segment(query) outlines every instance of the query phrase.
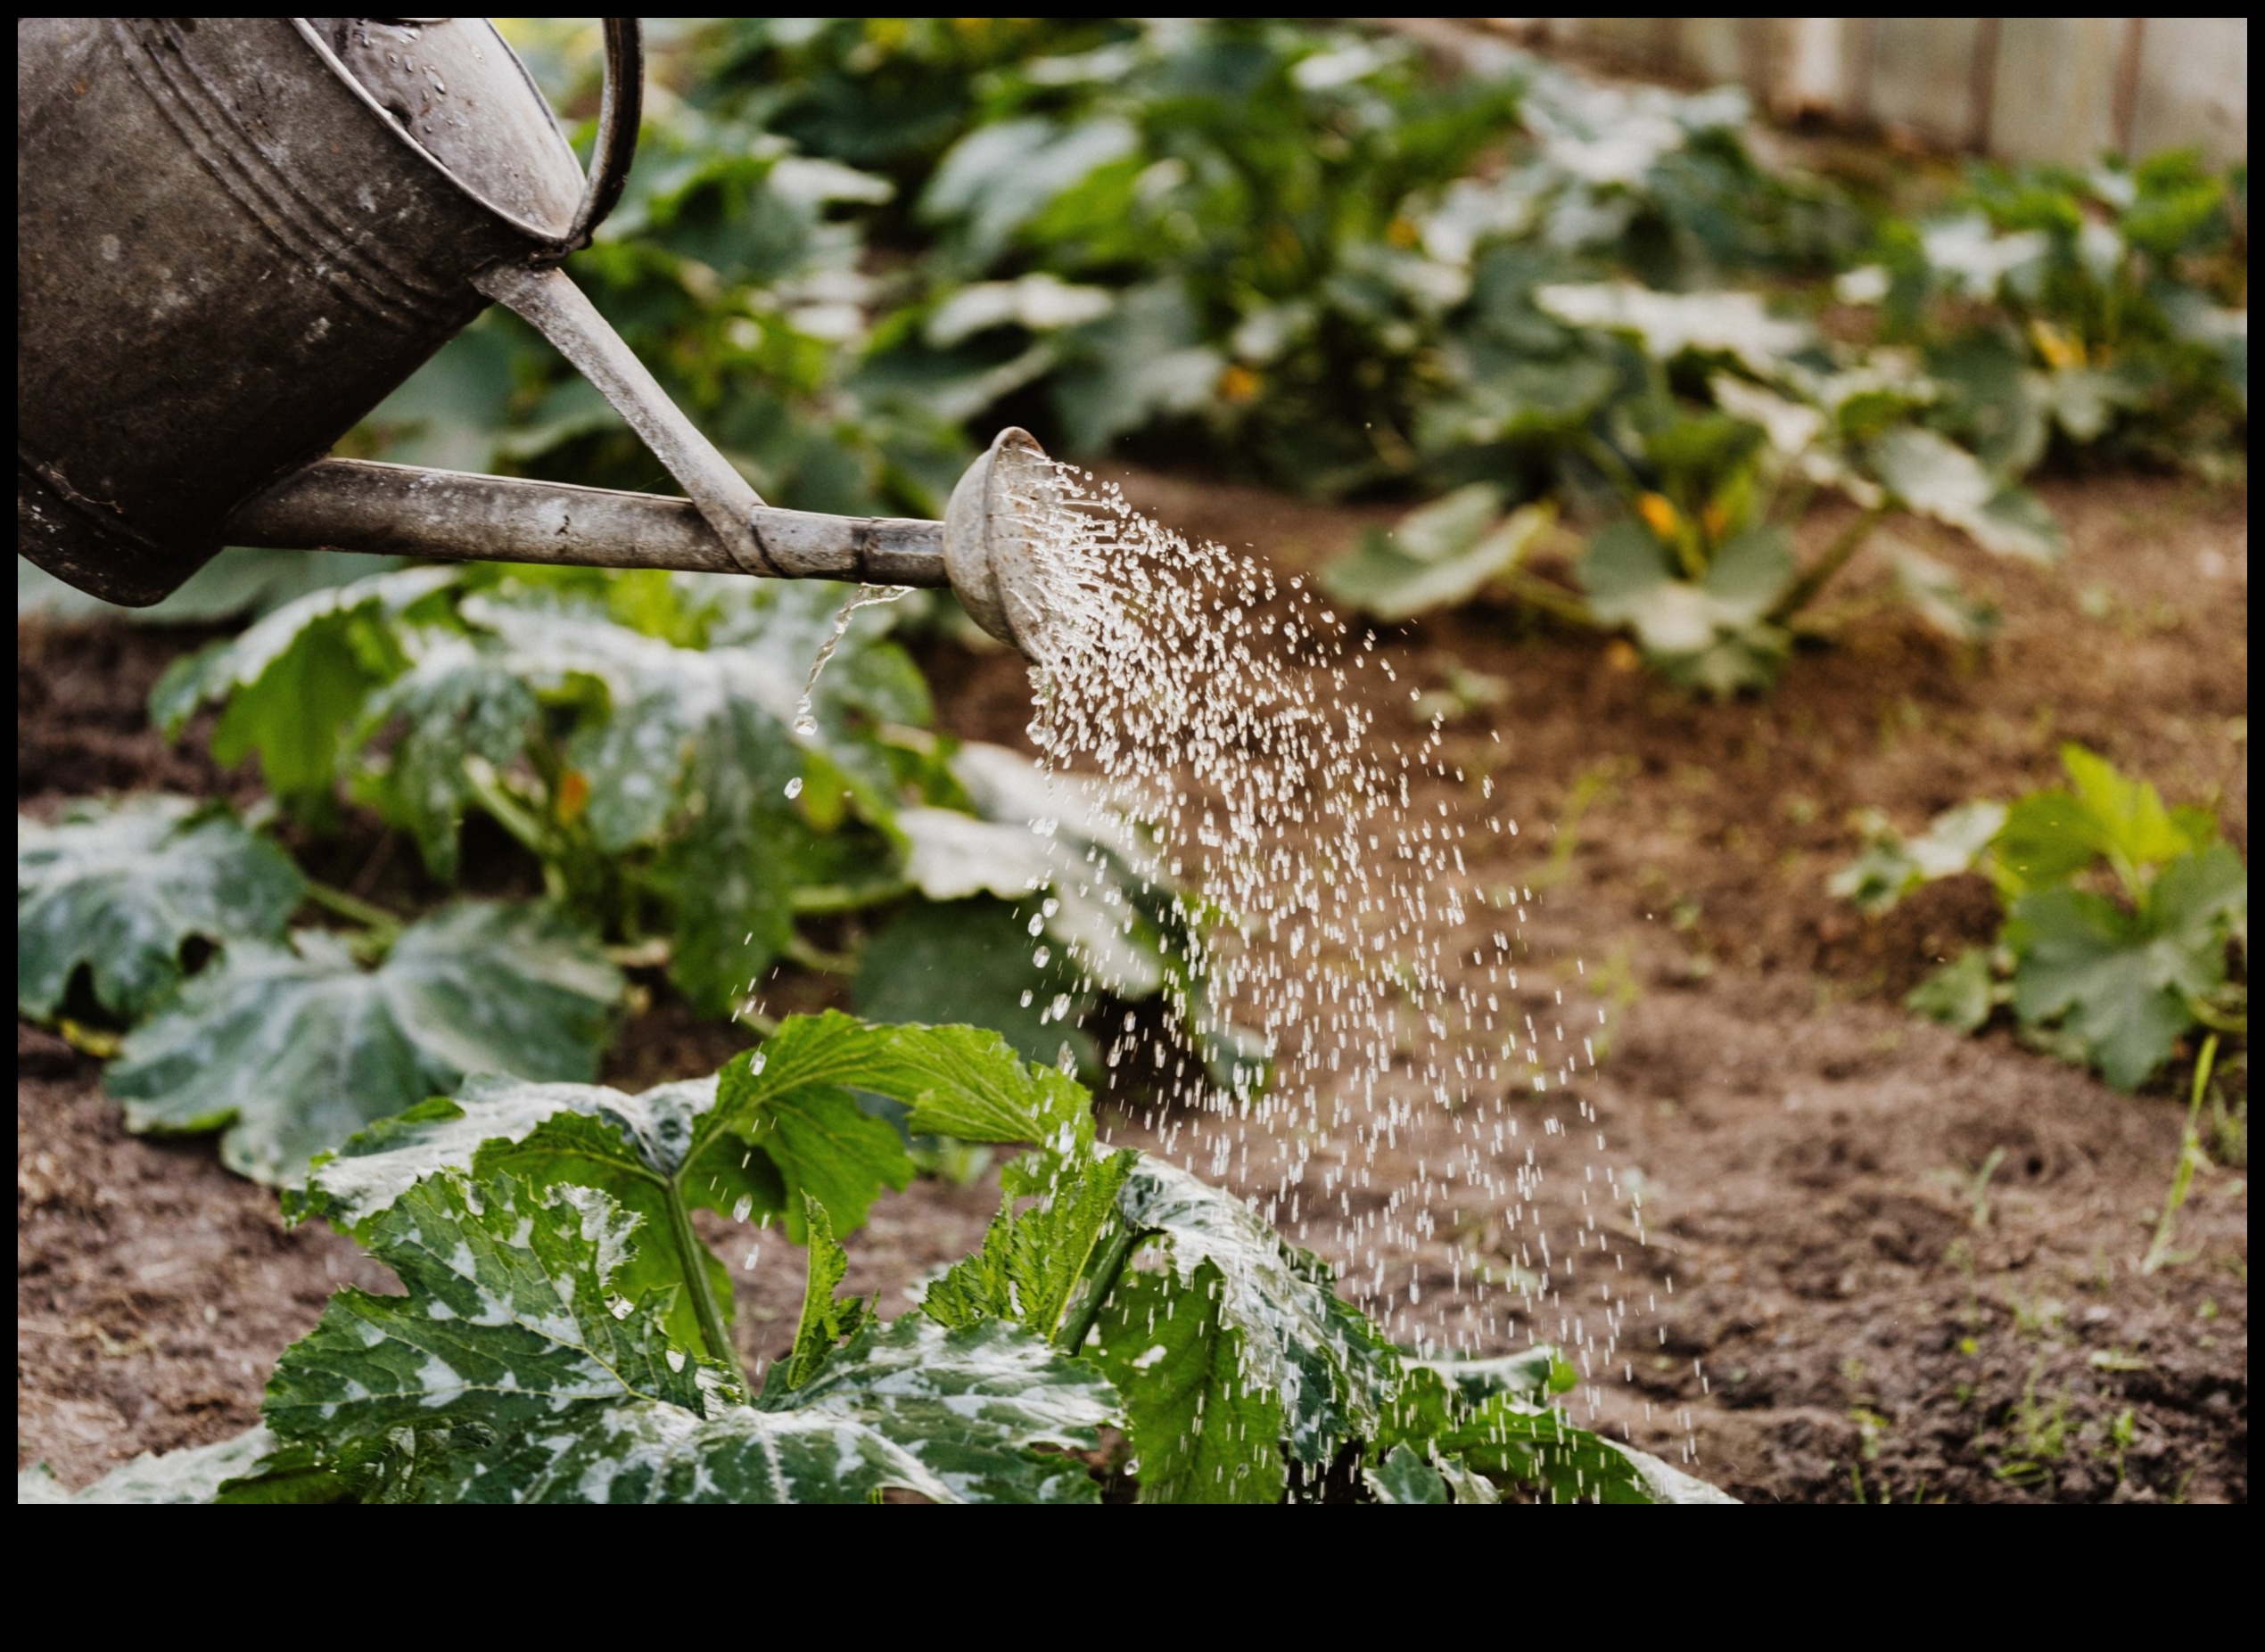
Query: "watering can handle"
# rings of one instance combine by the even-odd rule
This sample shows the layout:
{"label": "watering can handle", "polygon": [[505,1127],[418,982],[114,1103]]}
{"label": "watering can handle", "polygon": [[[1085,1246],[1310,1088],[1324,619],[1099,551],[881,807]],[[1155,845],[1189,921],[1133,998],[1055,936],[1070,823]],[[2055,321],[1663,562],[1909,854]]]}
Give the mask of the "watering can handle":
{"label": "watering can handle", "polygon": [[605,63],[597,139],[585,192],[558,256],[588,247],[597,227],[616,206],[623,192],[638,144],[642,104],[642,53],[641,20],[635,18],[604,18]]}

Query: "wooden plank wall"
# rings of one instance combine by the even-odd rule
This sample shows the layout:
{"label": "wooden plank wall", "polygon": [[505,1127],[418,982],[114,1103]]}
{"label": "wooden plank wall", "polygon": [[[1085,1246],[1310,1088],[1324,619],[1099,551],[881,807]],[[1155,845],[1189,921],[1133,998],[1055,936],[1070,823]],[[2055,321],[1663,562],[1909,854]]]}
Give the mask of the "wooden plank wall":
{"label": "wooden plank wall", "polygon": [[2248,21],[2244,18],[1992,18],[1489,19],[1516,38],[1578,46],[1638,69],[1702,82],[1739,81],[1780,115],[1808,114],[1901,132],[1934,145],[2020,160],[2091,161],[2105,151],[2144,155],[2169,147],[2195,146],[2215,166],[2246,155]]}

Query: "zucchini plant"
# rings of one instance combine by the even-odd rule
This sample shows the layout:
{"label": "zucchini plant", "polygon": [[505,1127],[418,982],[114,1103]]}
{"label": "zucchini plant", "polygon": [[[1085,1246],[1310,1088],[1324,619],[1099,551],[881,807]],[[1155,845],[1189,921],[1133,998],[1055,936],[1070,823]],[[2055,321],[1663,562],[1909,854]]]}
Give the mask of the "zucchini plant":
{"label": "zucchini plant", "polygon": [[[1891,353],[1833,348],[1805,323],[1773,315],[1751,293],[1669,293],[1619,283],[1547,285],[1534,295],[1542,312],[1591,340],[1589,359],[1622,388],[1554,435],[1568,478],[1600,505],[1601,525],[1570,547],[1574,588],[1541,576],[1534,556],[1565,538],[1541,503],[1503,514],[1504,489],[1478,481],[1408,516],[1391,535],[1376,530],[1322,573],[1324,588],[1347,604],[1388,620],[1465,599],[1488,587],[1567,622],[1631,632],[1647,660],[1674,681],[1721,696],[1774,683],[1799,631],[1822,629],[1810,611],[1892,507],[1940,521],[1994,554],[2050,563],[2065,548],[2059,527],[2035,495],[1990,474],[1975,456],[1920,422],[1937,390]],[[1900,545],[1892,550],[1900,589],[1930,623],[1961,642],[1987,636],[1994,617],[1937,561]],[[1795,558],[1791,530],[1821,488],[1845,497],[1858,513],[1805,567]]]}
{"label": "zucchini plant", "polygon": [[1890,910],[1914,888],[1940,878],[1979,871],[1994,884],[2006,916],[1993,947],[1968,947],[1912,990],[1909,1007],[1964,1031],[1974,1031],[2008,1005],[2024,1038],[2070,1060],[2094,1066],[2118,1089],[2134,1089],[2158,1073],[2197,1025],[2218,1034],[2246,1036],[2246,868],[2206,809],[2166,809],[2153,785],[2125,777],[2097,754],[2071,743],[2061,753],[2071,786],[2033,793],[2009,805],[1983,800],[1940,814],[1922,835],[1907,840],[1878,816],[1867,819],[1865,851],[1830,880],[1831,890],[1874,915]]}
{"label": "zucchini plant", "polygon": [[[905,1492],[936,1502],[1096,1502],[1115,1489],[1145,1502],[1728,1501],[1722,1494],[1650,1456],[1574,1426],[1550,1401],[1572,1377],[1546,1346],[1508,1360],[1433,1363],[1405,1356],[1337,1294],[1327,1265],[1283,1242],[1248,1205],[1161,1160],[1099,1144],[1087,1092],[1057,1070],[1023,1064],[995,1033],[968,1027],[872,1024],[833,1014],[794,1018],[715,1076],[630,1095],[597,1086],[486,1080],[382,1122],[318,1162],[285,1208],[346,1230],[398,1273],[403,1295],[342,1289],[269,1378],[261,1426],[236,1442],[132,1462],[72,1500],[210,1502],[848,1502]],[[859,1106],[860,1092],[895,1101],[915,1131],[1030,1147],[1002,1176],[1002,1204],[979,1250],[929,1282],[918,1310],[885,1324],[870,1303],[841,1296],[844,1233],[910,1171],[895,1130]],[[745,1369],[731,1336],[729,1276],[690,1219],[700,1209],[780,1224],[808,1250],[804,1300],[792,1349],[767,1368]],[[64,1499],[37,1469],[21,1483],[29,1500]],[[1124,1436],[1121,1454],[1102,1451],[1104,1428]]]}

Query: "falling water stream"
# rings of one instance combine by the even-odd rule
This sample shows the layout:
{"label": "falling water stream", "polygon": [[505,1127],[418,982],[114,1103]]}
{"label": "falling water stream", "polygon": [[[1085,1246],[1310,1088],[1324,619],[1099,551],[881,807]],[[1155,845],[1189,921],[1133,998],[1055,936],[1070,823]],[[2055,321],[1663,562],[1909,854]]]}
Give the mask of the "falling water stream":
{"label": "falling water stream", "polygon": [[[1033,737],[1069,819],[1083,807],[1104,842],[1136,822],[1155,833],[1157,874],[1171,880],[1203,990],[1168,1008],[1166,1040],[1124,1031],[1108,1046],[1100,1089],[1133,1107],[1154,1147],[1248,1196],[1286,1231],[1338,1267],[1342,1288],[1404,1342],[1474,1354],[1553,1341],[1594,1381],[1623,1372],[1623,1322],[1647,1286],[1621,1254],[1621,1229],[1642,1225],[1609,1164],[1594,1111],[1571,1088],[1594,1050],[1561,984],[1538,979],[1524,935],[1533,890],[1499,881],[1520,827],[1495,801],[1491,775],[1470,775],[1448,753],[1439,716],[1404,736],[1388,703],[1415,696],[1368,630],[1347,628],[1302,578],[1281,579],[1255,558],[1187,540],[1134,511],[1114,486],[1060,465],[1021,504],[1043,524],[1033,540],[1038,579],[1057,612],[1046,658],[1034,666]],[[1264,1085],[1219,1089],[1182,1048],[1255,1033],[1273,1067]],[[1055,834],[1056,882],[1110,900],[1098,851]],[[1462,1237],[1480,1210],[1502,1223],[1497,1267],[1479,1268]],[[1544,1204],[1545,1176],[1575,1178]]]}

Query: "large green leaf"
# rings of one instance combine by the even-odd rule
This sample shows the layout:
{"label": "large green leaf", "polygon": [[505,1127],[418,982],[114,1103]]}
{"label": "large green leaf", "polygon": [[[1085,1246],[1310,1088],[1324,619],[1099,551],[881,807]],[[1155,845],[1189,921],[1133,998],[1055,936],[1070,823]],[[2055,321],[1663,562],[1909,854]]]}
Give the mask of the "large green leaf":
{"label": "large green leaf", "polygon": [[256,753],[267,785],[279,796],[313,805],[326,798],[336,777],[345,736],[372,691],[406,667],[391,624],[396,617],[418,609],[462,578],[456,569],[426,567],[400,570],[312,593],[270,612],[243,633],[176,662],[161,677],[150,697],[152,719],[168,735],[177,735],[197,708],[214,700],[226,703],[213,736],[213,754],[226,765]]}
{"label": "large green leaf", "polygon": [[1395,621],[1464,602],[1519,564],[1555,517],[1551,506],[1528,505],[1481,527],[1447,549],[1441,542],[1447,537],[1420,520],[1431,512],[1441,512],[1466,498],[1492,499],[1499,495],[1487,484],[1476,484],[1407,519],[1394,537],[1371,530],[1354,550],[1325,566],[1320,579],[1328,595],[1384,621]]}
{"label": "large green leaf", "polygon": [[414,662],[403,674],[370,697],[362,709],[354,737],[364,744],[398,718],[401,733],[382,762],[373,765],[366,793],[389,823],[408,832],[433,875],[452,883],[457,874],[461,825],[475,785],[468,764],[474,760],[501,768],[523,752],[539,710],[536,694],[507,661],[478,647],[461,633],[435,627],[420,629],[406,639]]}
{"label": "large green leaf", "polygon": [[1790,648],[1790,637],[1766,616],[1792,582],[1796,570],[1790,545],[1781,529],[1752,529],[1726,542],[1697,581],[1676,578],[1665,548],[1642,524],[1626,519],[1597,532],[1580,564],[1579,573],[1593,614],[1602,624],[1630,626],[1649,657],[1674,679],[1721,696],[1774,681]]}
{"label": "large green leaf", "polygon": [[1281,1445],[1285,1397],[1254,1373],[1250,1335],[1226,1319],[1227,1282],[1219,1264],[1205,1257],[1186,1272],[1130,1270],[1122,1275],[1096,1323],[1097,1358],[1123,1398],[1141,1502],[1273,1503],[1281,1497],[1287,1476]]}
{"label": "large green leaf", "polygon": [[1999,484],[1972,455],[1935,432],[1915,426],[1904,426],[1883,432],[1871,446],[1869,458],[1879,479],[1907,507],[1964,531],[1988,551],[2040,563],[2055,562],[2065,552],[2066,539],[2042,501],[2023,489]]}
{"label": "large green leaf", "polygon": [[[886,1329],[867,1327],[793,1387],[777,1379],[753,1405],[738,1374],[672,1342],[660,1294],[624,1295],[618,1273],[640,1240],[640,1221],[596,1189],[568,1186],[535,1189],[506,1174],[477,1185],[448,1172],[420,1181],[369,1224],[369,1243],[407,1287],[403,1297],[341,1291],[313,1333],[286,1352],[269,1386],[265,1420],[282,1444],[268,1473],[327,1477],[342,1493],[375,1502],[866,1502],[895,1487],[942,1502],[1092,1500],[1097,1493],[1081,1462],[1040,1451],[1091,1449],[1116,1408],[1106,1381],[1017,1328],[994,1320],[955,1333],[915,1315]],[[229,1487],[230,1499],[259,1495],[258,1478]]]}
{"label": "large green leaf", "polygon": [[213,942],[277,939],[305,892],[304,879],[280,848],[244,829],[225,809],[165,795],[141,795],[110,803],[72,803],[53,826],[19,816],[19,1007],[21,1015],[45,1019],[61,1005],[74,971],[86,966],[96,1001],[122,1018],[137,1018],[155,1007],[181,979],[181,948],[192,936]]}
{"label": "large green leaf", "polygon": [[1371,1434],[1393,1380],[1395,1357],[1366,1319],[1337,1298],[1328,1265],[1285,1243],[1248,1204],[1164,1161],[1144,1157],[1127,1177],[1118,1196],[1119,1212],[1130,1231],[1157,1235],[1178,1289],[1195,1289],[1198,1271],[1208,1262],[1219,1276],[1215,1299],[1207,1287],[1198,1294],[1214,1302],[1222,1330],[1235,1336],[1235,1365],[1245,1389],[1279,1399],[1289,1456],[1306,1466],[1326,1463],[1344,1442]]}
{"label": "large green leaf", "polygon": [[1802,323],[1770,316],[1758,294],[1738,292],[1674,293],[1653,291],[1626,282],[1580,284],[1562,284],[1538,288],[1535,300],[1546,313],[1576,327],[1629,333],[1640,339],[1647,353],[1665,362],[1686,352],[1732,357],[1765,377],[1779,368],[1785,358],[1812,341],[1813,332]]}
{"label": "large green leaf", "polygon": [[2191,1003],[2212,991],[2226,977],[2226,939],[2246,917],[2246,870],[2230,849],[2221,844],[2175,861],[2163,871],[2136,914],[2101,896],[2064,885],[2031,892],[2014,902],[2004,937],[2016,956],[2013,1004],[2024,1024],[2056,1023],[2077,1040],[2111,1083],[2126,1089],[2140,1084],[2170,1057],[2176,1040],[2195,1023]]}
{"label": "large green leaf", "polygon": [[808,834],[795,801],[813,768],[831,781],[830,808],[844,785],[870,821],[887,824],[895,803],[887,764],[858,732],[861,719],[925,717],[925,694],[873,667],[885,654],[875,644],[879,621],[855,623],[814,695],[809,732],[794,731],[808,667],[831,623],[825,609],[846,595],[842,587],[785,588],[741,604],[711,629],[713,645],[701,650],[639,633],[592,609],[548,600],[481,596],[461,604],[507,678],[547,697],[590,681],[604,687],[602,711],[584,715],[567,747],[568,762],[588,785],[587,824],[599,851],[612,855],[646,845],[660,850],[656,875],[677,913],[671,978],[704,1010],[724,1012],[787,945],[792,935],[793,846]]}
{"label": "large green leaf", "polygon": [[1545,1492],[1552,1500],[1632,1504],[1729,1503],[1735,1500],[1652,1456],[1569,1425],[1557,1410],[1537,1401],[1556,1385],[1557,1365],[1545,1349],[1520,1359],[1470,1363],[1409,1361],[1369,1450],[1371,1477],[1392,1482],[1397,1459],[1401,1476],[1415,1484],[1400,1452],[1423,1451],[1434,1462],[1508,1486],[1518,1485]]}
{"label": "large green leaf", "polygon": [[1068,1150],[1091,1138],[1086,1093],[1056,1072],[1025,1066],[997,1033],[973,1027],[877,1026],[830,1011],[818,1017],[789,1017],[762,1047],[735,1058],[718,1076],[663,1085],[634,1097],[600,1085],[482,1080],[372,1127],[312,1167],[305,1196],[285,1196],[292,1214],[319,1214],[358,1233],[424,1176],[444,1169],[597,1187],[649,1221],[648,1253],[665,1244],[657,1202],[670,1188],[690,1206],[784,1219],[790,1237],[803,1238],[803,1196],[818,1198],[839,1232],[855,1229],[883,1189],[905,1186],[913,1171],[896,1128],[858,1106],[853,1092],[865,1090],[903,1105],[912,1131],[987,1141],[1056,1141]]}
{"label": "large green leaf", "polygon": [[2205,812],[2175,812],[2166,809],[2153,784],[2124,777],[2102,757],[2071,743],[2062,748],[2063,765],[2075,784],[2073,792],[2041,791],[2018,800],[1991,847],[2004,882],[2014,892],[2044,888],[2067,880],[2105,858],[2133,900],[2141,897],[2157,867],[2185,853],[2203,849],[2216,840],[2216,822]]}
{"label": "large green leaf", "polygon": [[503,1072],[539,1078],[585,1079],[593,1074],[622,981],[589,937],[544,907],[457,902],[408,927],[375,969],[363,967],[344,939],[325,931],[296,931],[288,945],[239,941],[131,1036],[104,1078],[108,1091],[126,1102],[129,1129],[185,1133],[225,1129],[221,1157],[234,1170],[272,1184],[297,1179],[313,1155],[338,1146],[367,1124],[456,1086],[468,1073]]}
{"label": "large green leaf", "polygon": [[982,898],[911,904],[877,931],[861,953],[852,996],[859,1013],[875,1020],[969,1023],[996,1030],[1024,1058],[1057,1065],[1067,1045],[1079,1071],[1094,1065],[1093,1044],[1076,1022],[1090,1006],[1065,949],[1040,967],[1033,962],[1034,943],[1016,908],[996,899]]}

